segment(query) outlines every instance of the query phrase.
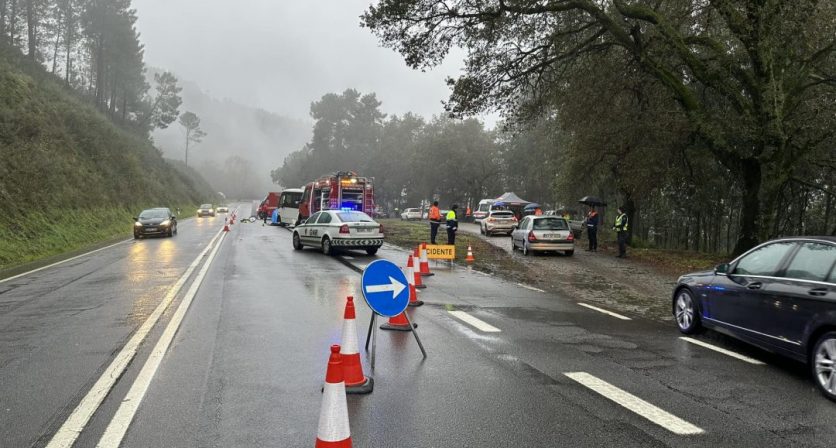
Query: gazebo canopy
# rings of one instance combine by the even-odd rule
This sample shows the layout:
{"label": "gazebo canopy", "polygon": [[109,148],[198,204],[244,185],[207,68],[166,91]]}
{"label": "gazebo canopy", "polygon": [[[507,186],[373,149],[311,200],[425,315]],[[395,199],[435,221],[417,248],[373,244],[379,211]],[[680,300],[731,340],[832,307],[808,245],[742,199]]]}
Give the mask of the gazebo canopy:
{"label": "gazebo canopy", "polygon": [[503,205],[514,206],[525,206],[532,203],[523,199],[522,199],[513,192],[507,192],[497,198],[496,199],[496,204],[502,203]]}

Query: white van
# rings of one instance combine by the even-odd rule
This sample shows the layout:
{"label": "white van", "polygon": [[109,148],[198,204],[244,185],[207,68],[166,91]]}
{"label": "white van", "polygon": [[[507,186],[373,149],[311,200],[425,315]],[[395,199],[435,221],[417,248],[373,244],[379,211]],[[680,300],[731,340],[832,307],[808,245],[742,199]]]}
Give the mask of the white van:
{"label": "white van", "polygon": [[294,225],[297,221],[299,214],[299,208],[303,193],[303,189],[297,188],[290,188],[282,191],[279,200],[278,208],[279,214],[279,220],[278,224],[283,226]]}
{"label": "white van", "polygon": [[481,223],[481,219],[482,220],[487,217],[490,211],[492,206],[497,200],[491,199],[484,199],[479,202],[477,207],[473,212],[473,218],[476,223]]}

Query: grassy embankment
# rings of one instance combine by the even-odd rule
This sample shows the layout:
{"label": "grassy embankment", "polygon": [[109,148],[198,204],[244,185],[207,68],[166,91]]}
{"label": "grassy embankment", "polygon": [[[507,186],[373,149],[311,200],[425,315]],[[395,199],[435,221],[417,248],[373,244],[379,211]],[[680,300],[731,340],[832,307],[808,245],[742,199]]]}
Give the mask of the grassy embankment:
{"label": "grassy embankment", "polygon": [[19,51],[0,45],[0,271],[29,262],[91,246],[106,241],[130,235],[133,215],[146,206],[163,206],[187,208],[213,197],[213,190],[196,172],[166,161],[148,139],[118,127],[60,81],[21,55]]}

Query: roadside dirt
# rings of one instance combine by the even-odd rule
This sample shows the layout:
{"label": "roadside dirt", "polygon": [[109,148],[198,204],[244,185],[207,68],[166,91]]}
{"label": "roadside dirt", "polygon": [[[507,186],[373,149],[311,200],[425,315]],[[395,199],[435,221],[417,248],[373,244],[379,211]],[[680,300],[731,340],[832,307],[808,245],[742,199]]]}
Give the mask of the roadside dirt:
{"label": "roadside dirt", "polygon": [[616,258],[615,253],[606,244],[595,253],[585,251],[587,240],[578,240],[574,256],[552,254],[524,256],[518,251],[512,254],[510,237],[504,236],[485,237],[479,234],[479,227],[474,224],[460,224],[460,230],[477,235],[491,244],[506,251],[513,257],[513,261],[526,267],[526,283],[537,288],[562,293],[579,301],[597,304],[610,309],[662,321],[672,321],[670,310],[670,296],[676,281],[676,275],[662,272],[648,265],[629,258],[625,259]]}

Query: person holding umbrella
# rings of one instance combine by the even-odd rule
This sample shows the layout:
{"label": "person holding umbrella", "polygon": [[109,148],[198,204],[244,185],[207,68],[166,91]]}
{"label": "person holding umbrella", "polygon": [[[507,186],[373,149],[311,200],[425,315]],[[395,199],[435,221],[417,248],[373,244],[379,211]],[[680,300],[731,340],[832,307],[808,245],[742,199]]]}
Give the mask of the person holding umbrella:
{"label": "person holding umbrella", "polygon": [[599,222],[599,216],[597,212],[594,207],[589,207],[589,210],[585,219],[586,226],[589,243],[589,247],[586,251],[597,252],[598,243],[597,238],[597,233]]}

